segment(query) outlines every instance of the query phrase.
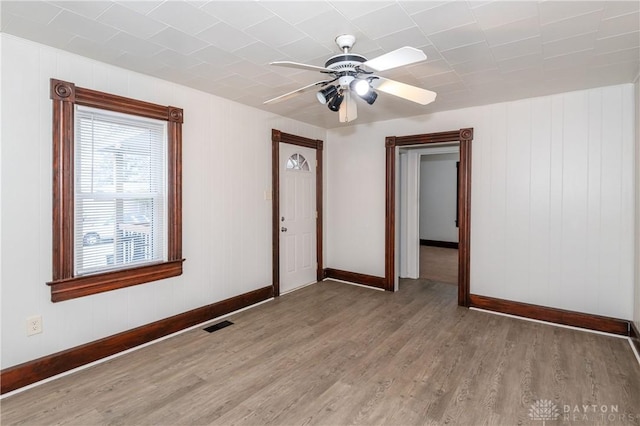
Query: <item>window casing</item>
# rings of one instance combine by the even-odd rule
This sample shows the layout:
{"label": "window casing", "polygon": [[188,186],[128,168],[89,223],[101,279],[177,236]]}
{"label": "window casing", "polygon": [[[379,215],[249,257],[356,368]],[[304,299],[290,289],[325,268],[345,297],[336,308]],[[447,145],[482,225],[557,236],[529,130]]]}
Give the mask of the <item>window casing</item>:
{"label": "window casing", "polygon": [[51,98],[53,102],[53,278],[49,284],[55,302],[180,275],[182,271],[181,148],[183,110],[178,108],[154,104],[78,87],[72,83],[51,79]]}

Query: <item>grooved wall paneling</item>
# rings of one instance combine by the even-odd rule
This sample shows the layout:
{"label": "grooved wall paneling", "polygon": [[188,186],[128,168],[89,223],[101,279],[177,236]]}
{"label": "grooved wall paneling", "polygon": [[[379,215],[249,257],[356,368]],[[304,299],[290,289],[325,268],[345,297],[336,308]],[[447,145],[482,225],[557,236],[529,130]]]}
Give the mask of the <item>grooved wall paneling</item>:
{"label": "grooved wall paneling", "polygon": [[[429,133],[473,126],[471,225],[471,293],[486,296],[574,311],[625,319],[633,318],[634,274],[634,88],[632,83],[431,114],[328,131],[326,152],[328,158],[327,267],[380,276],[384,258],[384,205],[385,137]],[[360,198],[366,193],[366,203]]]}
{"label": "grooved wall paneling", "polygon": [[[271,191],[271,128],[315,139],[325,139],[325,130],[271,114],[182,86],[125,70],[5,34],[0,34],[2,69],[2,113],[1,202],[2,298],[1,303],[2,369],[77,346],[261,288],[271,283],[271,200],[265,200],[265,191]],[[53,304],[45,282],[51,280],[51,113],[48,84],[50,78],[72,81],[80,86],[147,101],[184,108],[183,146],[183,254],[186,259],[183,276]],[[43,319],[43,333],[29,338],[25,332],[26,317],[40,314]]]}

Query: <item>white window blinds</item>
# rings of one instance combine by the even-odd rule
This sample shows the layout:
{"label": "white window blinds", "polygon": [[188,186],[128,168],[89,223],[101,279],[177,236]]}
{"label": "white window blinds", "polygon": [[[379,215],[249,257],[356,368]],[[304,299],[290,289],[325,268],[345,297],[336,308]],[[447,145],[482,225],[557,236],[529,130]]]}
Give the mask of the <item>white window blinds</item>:
{"label": "white window blinds", "polygon": [[81,275],[131,267],[149,263],[166,261],[166,129],[166,122],[78,106],[75,112],[75,215],[74,219],[75,261],[75,275]]}

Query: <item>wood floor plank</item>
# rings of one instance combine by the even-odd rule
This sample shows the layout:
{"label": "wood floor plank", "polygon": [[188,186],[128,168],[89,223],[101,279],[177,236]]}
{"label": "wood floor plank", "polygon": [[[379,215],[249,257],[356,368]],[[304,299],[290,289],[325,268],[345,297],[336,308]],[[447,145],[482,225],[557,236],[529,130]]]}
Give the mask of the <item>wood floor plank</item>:
{"label": "wood floor plank", "polygon": [[[559,409],[585,405],[616,406],[616,421],[607,424],[637,424],[630,416],[640,419],[640,368],[625,339],[560,328],[457,307],[455,286],[427,280],[403,280],[397,293],[381,292],[331,281],[315,284],[227,318],[235,324],[212,333],[193,330],[7,398],[0,401],[2,425],[84,424],[139,425],[211,424],[262,425],[423,425],[456,424],[467,425],[532,424],[529,410],[536,401],[549,400]],[[595,413],[580,413],[580,420],[591,424],[606,423]],[[562,414],[557,425],[579,424]]]}

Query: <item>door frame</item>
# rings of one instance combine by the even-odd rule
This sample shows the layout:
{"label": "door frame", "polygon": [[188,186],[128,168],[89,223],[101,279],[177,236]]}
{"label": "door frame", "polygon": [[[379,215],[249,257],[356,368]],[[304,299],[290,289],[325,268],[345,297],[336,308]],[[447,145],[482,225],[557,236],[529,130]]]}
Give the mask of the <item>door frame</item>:
{"label": "door frame", "polygon": [[280,143],[285,143],[293,145],[315,149],[317,165],[316,170],[316,240],[317,262],[317,281],[324,280],[323,259],[323,154],[323,141],[303,137],[282,132],[272,128],[272,188],[273,192],[272,207],[272,284],[274,297],[280,296],[280,178],[279,154]]}
{"label": "door frame", "polygon": [[459,142],[460,148],[460,158],[458,191],[459,215],[458,288],[458,305],[467,307],[471,304],[469,299],[470,289],[469,281],[470,273],[470,229],[471,175],[471,143],[473,139],[473,128],[465,128],[453,131],[405,136],[390,136],[385,138],[386,156],[386,172],[385,193],[386,197],[385,214],[385,290],[393,292],[395,288],[396,268],[396,185],[397,147],[408,146],[415,146],[453,142]]}

